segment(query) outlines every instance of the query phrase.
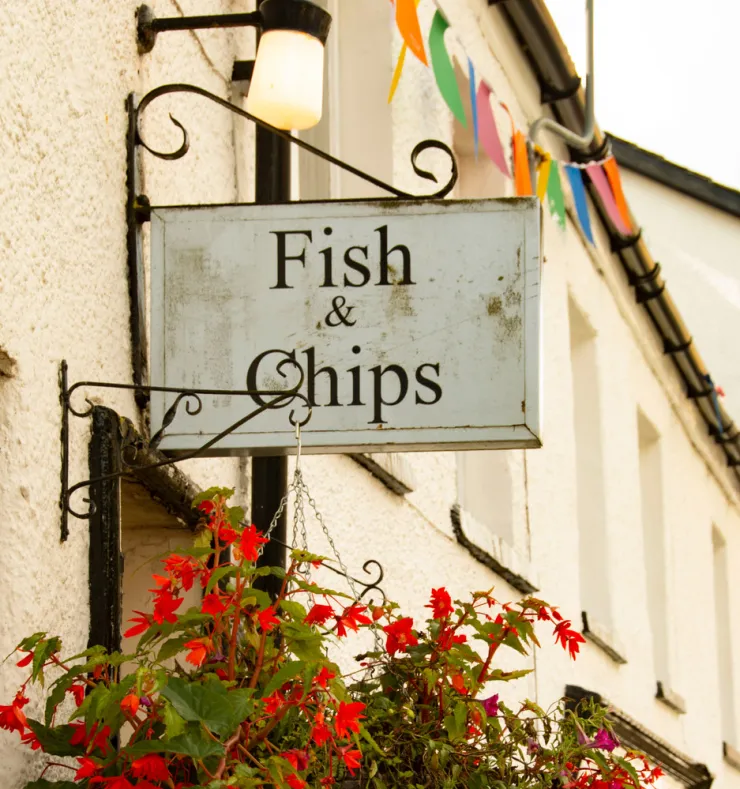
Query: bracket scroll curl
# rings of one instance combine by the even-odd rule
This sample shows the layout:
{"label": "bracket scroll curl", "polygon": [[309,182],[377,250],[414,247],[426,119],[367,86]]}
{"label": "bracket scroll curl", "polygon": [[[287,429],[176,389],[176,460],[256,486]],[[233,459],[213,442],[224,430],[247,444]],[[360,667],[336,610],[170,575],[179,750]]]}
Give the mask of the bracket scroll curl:
{"label": "bracket scroll curl", "polygon": [[418,157],[428,150],[433,149],[441,151],[449,157],[451,172],[449,179],[441,188],[430,194],[417,195],[399,189],[315,147],[284,130],[278,129],[220,97],[198,86],[180,83],[161,85],[148,93],[140,101],[136,110],[136,141],[152,155],[165,160],[176,160],[186,155],[190,146],[189,134],[183,124],[170,114],[170,121],[182,132],[182,141],[178,148],[172,151],[159,151],[147,144],[139,127],[139,121],[142,113],[156,99],[164,95],[179,93],[189,93],[204,97],[235,114],[252,122],[270,131],[300,148],[358,177],[398,198],[411,199],[442,199],[452,191],[458,179],[458,167],[452,150],[443,142],[431,139],[421,141],[414,148],[411,154],[411,165],[415,174],[420,177],[438,184],[438,178],[431,171],[421,168],[418,164]]}

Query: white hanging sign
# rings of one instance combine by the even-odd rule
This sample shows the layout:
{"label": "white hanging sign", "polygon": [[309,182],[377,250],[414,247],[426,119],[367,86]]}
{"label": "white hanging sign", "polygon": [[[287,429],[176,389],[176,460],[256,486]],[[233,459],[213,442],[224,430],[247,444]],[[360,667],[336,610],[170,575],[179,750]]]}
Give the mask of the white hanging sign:
{"label": "white hanging sign", "polygon": [[[457,450],[540,446],[540,268],[540,208],[535,198],[466,201],[390,201],[303,203],[154,209],[152,215],[151,292],[151,378],[154,385],[201,390],[275,390],[293,387],[303,374],[302,392],[313,406],[312,418],[301,433],[305,452]],[[194,417],[180,407],[159,448],[178,452],[196,449],[228,428],[271,397],[217,394],[201,396],[203,409]],[[296,401],[264,412],[218,442],[210,454],[268,454],[294,451],[296,435],[287,414],[302,418],[307,414]],[[154,392],[151,401],[152,430],[157,430],[176,395]]]}

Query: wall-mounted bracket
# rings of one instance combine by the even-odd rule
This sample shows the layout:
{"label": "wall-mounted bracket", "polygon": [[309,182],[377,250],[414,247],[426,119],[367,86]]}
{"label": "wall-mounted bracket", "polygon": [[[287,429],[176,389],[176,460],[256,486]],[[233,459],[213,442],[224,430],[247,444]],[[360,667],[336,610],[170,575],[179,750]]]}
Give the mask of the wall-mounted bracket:
{"label": "wall-mounted bracket", "polygon": [[[291,425],[304,427],[310,420],[312,411],[308,398],[299,391],[304,383],[303,370],[296,364],[301,376],[295,388],[279,390],[231,390],[191,389],[89,381],[82,381],[69,385],[67,362],[62,361],[60,375],[60,399],[62,407],[62,423],[61,438],[62,450],[60,507],[61,511],[61,540],[65,541],[69,535],[68,516],[89,520],[95,509],[95,503],[88,498],[84,501],[90,505],[85,512],[76,511],[71,503],[72,496],[82,489],[133,474],[138,470],[164,467],[202,456],[211,448],[243,425],[267,411],[287,406],[297,400],[306,412],[302,419],[297,418],[295,409],[291,409],[288,417]],[[91,418],[95,405],[86,397],[87,408],[79,411],[71,402],[78,389],[110,389],[122,391],[142,392],[148,397],[153,391],[175,394],[176,398],[165,414],[161,428],[147,442],[137,436],[134,440],[124,437],[121,446],[119,471],[105,474],[70,485],[69,478],[70,446],[70,417]],[[259,405],[199,448],[173,457],[159,453],[160,459],[153,463],[137,464],[137,456],[144,455],[151,458],[151,451],[156,449],[184,401],[186,414],[193,417],[203,410],[202,396],[220,395],[250,398]],[[271,398],[262,402],[262,398]]]}

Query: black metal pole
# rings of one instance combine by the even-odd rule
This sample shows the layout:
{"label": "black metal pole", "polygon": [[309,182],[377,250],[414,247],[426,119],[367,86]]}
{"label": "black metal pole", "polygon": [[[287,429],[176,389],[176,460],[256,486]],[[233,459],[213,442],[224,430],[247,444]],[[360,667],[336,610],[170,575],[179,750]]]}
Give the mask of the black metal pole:
{"label": "black metal pole", "polygon": [[[268,130],[258,126],[256,130],[255,202],[264,204],[289,202],[291,197],[291,156],[290,143]],[[266,531],[287,490],[288,462],[285,456],[273,457],[254,457],[252,463],[251,499],[252,503],[251,521],[259,530]],[[266,545],[260,561],[260,565],[284,567],[286,562],[286,549],[276,541],[287,543],[287,514],[283,512],[271,536],[276,539]],[[274,597],[278,594],[281,582],[274,576],[259,580],[265,582],[260,586]]]}

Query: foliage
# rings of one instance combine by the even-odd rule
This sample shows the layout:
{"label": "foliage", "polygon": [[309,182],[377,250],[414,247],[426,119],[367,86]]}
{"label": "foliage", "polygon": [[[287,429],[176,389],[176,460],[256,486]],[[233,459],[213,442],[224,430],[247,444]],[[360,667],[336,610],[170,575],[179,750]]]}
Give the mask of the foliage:
{"label": "foliage", "polygon": [[[493,663],[500,647],[523,653],[538,643],[535,633],[537,619],[552,623],[557,640],[575,657],[582,637],[550,606],[531,597],[513,605],[500,605],[487,593],[474,593],[471,602],[452,602],[445,589],[432,590],[428,626],[421,632],[390,603],[370,610],[342,593],[319,587],[308,578],[307,568],[320,566],[325,558],[294,550],[288,569],[256,566],[265,537],[253,526],[241,527],[242,510],[226,505],[232,492],[213,488],[194,502],[203,519],[195,548],[165,557],[163,575],[154,575],[153,612],[138,612],[125,636],[140,636],[135,654],[125,655],[95,647],[63,659],[61,641],[38,632],[18,644],[19,665],[31,671],[10,705],[0,706],[0,727],[18,733],[25,744],[52,757],[39,778],[25,789],[133,789],[227,789],[324,787],[354,779],[375,789],[452,787],[585,787],[616,789],[652,784],[660,773],[635,754],[616,755],[617,743],[600,709],[592,708],[579,717],[557,705],[546,712],[529,700],[511,710],[495,695],[479,698],[494,683],[514,680],[527,672],[504,672]],[[336,640],[369,628],[382,638],[384,648],[366,655],[360,671],[344,677],[327,652]],[[25,717],[29,682],[48,686],[43,721]],[[280,579],[280,592],[274,600],[258,587],[267,574]],[[181,612],[184,591],[202,589],[201,606]],[[70,770],[69,780],[52,782],[44,777],[51,764]],[[62,719],[70,696],[73,714]]]}

